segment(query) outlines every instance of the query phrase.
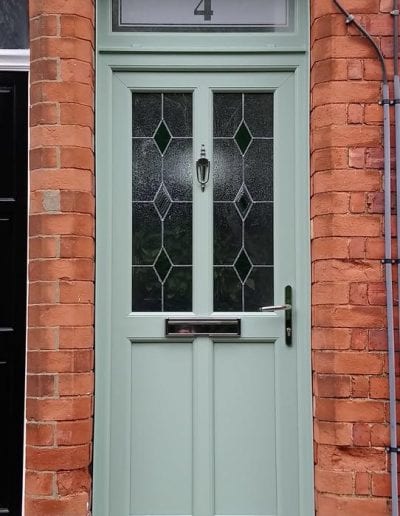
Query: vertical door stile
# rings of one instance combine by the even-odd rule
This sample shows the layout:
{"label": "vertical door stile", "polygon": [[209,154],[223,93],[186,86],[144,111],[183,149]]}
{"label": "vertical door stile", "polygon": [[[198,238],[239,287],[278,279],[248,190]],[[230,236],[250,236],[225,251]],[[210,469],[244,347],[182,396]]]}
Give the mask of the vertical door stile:
{"label": "vertical door stile", "polygon": [[[193,343],[193,516],[212,516],[214,512],[214,462],[213,381],[213,343],[211,339],[206,337],[197,337]],[[193,190],[194,208],[194,247],[193,251],[194,263],[194,287],[193,291],[194,311],[196,315],[209,315],[212,310],[212,241],[213,237],[212,228],[212,163],[211,166],[211,178],[203,192],[197,182],[196,169],[193,174],[194,186]],[[204,79],[194,93],[194,148],[195,156],[194,165],[200,156],[201,146],[204,145],[208,160],[212,155],[211,141],[212,127],[212,94]]]}

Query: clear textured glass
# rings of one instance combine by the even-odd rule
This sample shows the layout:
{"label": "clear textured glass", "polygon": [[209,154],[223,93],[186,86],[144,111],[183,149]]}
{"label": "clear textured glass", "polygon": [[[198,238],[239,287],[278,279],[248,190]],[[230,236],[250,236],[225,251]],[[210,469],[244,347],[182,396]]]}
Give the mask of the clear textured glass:
{"label": "clear textured glass", "polygon": [[192,137],[192,109],[191,96],[185,93],[164,93],[164,117],[173,137]]}
{"label": "clear textured glass", "polygon": [[179,138],[173,138],[165,154],[164,159],[163,175],[164,183],[174,201],[191,201],[192,197],[192,181],[193,155],[192,138],[181,139]]}
{"label": "clear textured glass", "polygon": [[243,160],[239,149],[233,138],[219,138],[214,140],[214,153],[213,168],[214,190],[214,200],[219,201],[233,201],[243,182]]}
{"label": "clear textured glass", "polygon": [[[244,164],[244,180],[251,196],[254,201],[273,201],[273,139],[253,139],[251,144],[246,153],[246,158]],[[260,174],[260,167],[262,170]]]}
{"label": "clear textured glass", "polygon": [[132,254],[132,311],[192,311],[192,180],[193,158],[192,125],[192,93],[139,93],[133,92],[132,97],[133,148],[132,157],[132,237],[133,241]]}
{"label": "clear textured glass", "polygon": [[162,242],[162,223],[152,203],[137,203],[133,203],[132,216],[133,253],[133,265],[152,265],[154,262],[161,248]]}
{"label": "clear textured glass", "polygon": [[165,311],[174,311],[178,312],[183,311],[187,311],[192,302],[192,267],[174,267],[169,274],[164,286],[164,297],[163,302]]}
{"label": "clear textured glass", "polygon": [[192,204],[188,202],[186,203],[173,203],[164,221],[164,246],[172,262],[177,265],[181,265],[190,264],[192,259]]}
{"label": "clear textured glass", "polygon": [[273,137],[273,93],[246,93],[244,100],[244,117],[251,133],[253,137]]}
{"label": "clear textured glass", "polygon": [[273,267],[254,267],[248,277],[244,286],[244,297],[243,304],[246,311],[257,311],[261,306],[274,305],[274,280]]}
{"label": "clear textured glass", "polygon": [[133,167],[132,171],[133,183],[133,201],[153,201],[160,186],[162,174],[162,159],[153,138],[142,138],[140,139],[133,139],[132,148],[132,153],[133,157],[132,162]]}
{"label": "clear textured glass", "polygon": [[214,98],[214,294],[214,311],[253,311],[264,305],[273,304],[274,249],[273,234],[273,93],[215,93]]}
{"label": "clear textured glass", "polygon": [[233,265],[235,259],[240,251],[242,244],[242,221],[233,203],[214,203],[214,261],[215,265],[222,265],[226,264]]}
{"label": "clear textured glass", "polygon": [[153,267],[133,267],[132,282],[132,303],[134,311],[162,311],[162,286]]}
{"label": "clear textured glass", "polygon": [[236,272],[233,267],[214,267],[214,311],[241,311],[243,306],[242,297],[242,283],[238,277]]}
{"label": "clear textured glass", "polygon": [[222,94],[214,95],[214,137],[221,137],[234,136],[235,133],[242,119],[242,95],[239,93]]}
{"label": "clear textured glass", "polygon": [[28,33],[28,4],[27,0],[0,0],[0,48],[7,49],[25,49],[29,48]]}
{"label": "clear textured glass", "polygon": [[135,93],[133,95],[133,107],[132,113],[133,123],[133,137],[153,137],[158,126],[162,118],[162,93]]}

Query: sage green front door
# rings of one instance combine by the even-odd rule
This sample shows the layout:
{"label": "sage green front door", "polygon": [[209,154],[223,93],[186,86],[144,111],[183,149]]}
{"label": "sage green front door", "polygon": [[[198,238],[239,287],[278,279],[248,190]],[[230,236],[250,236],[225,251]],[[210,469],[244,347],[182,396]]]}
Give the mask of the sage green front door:
{"label": "sage green front door", "polygon": [[[111,127],[112,148],[103,195],[109,197],[109,210],[103,217],[109,238],[105,251],[111,280],[104,279],[104,289],[108,289],[98,302],[111,321],[102,352],[109,368],[97,382],[108,393],[106,399],[99,399],[95,417],[109,422],[107,427],[97,427],[97,440],[106,446],[98,452],[100,467],[108,470],[106,505],[100,503],[102,485],[95,484],[95,516],[144,515],[266,515],[294,516],[300,513],[300,484],[299,449],[305,436],[299,434],[300,421],[298,363],[299,354],[307,345],[296,334],[302,296],[297,289],[299,271],[296,267],[296,173],[295,150],[296,75],[292,72],[142,72],[114,72],[111,78]],[[284,310],[258,311],[264,305],[284,305],[285,287],[293,287],[293,329]]]}

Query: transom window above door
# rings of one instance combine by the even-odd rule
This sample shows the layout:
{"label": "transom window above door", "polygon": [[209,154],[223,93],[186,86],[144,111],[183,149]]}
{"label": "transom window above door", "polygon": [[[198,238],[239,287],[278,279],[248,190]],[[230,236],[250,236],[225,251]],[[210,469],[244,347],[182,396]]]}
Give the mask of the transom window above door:
{"label": "transom window above door", "polygon": [[263,32],[267,31],[280,32],[293,31],[294,9],[294,0],[154,0],[113,0],[113,31],[147,31],[174,32],[178,31],[227,32]]}

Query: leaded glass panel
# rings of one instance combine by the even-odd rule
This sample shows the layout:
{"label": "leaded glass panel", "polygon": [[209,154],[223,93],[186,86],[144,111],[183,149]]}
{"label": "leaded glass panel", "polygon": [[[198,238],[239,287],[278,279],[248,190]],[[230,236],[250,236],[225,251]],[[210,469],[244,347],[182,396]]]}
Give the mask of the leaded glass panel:
{"label": "leaded glass panel", "polygon": [[214,98],[214,294],[214,311],[256,311],[260,306],[273,304],[274,249],[273,240],[273,93],[215,93]]}
{"label": "leaded glass panel", "polygon": [[192,311],[192,172],[193,166],[192,93],[138,93],[134,92],[132,106],[133,134],[132,173],[132,236],[133,240],[132,267],[132,311]]}

